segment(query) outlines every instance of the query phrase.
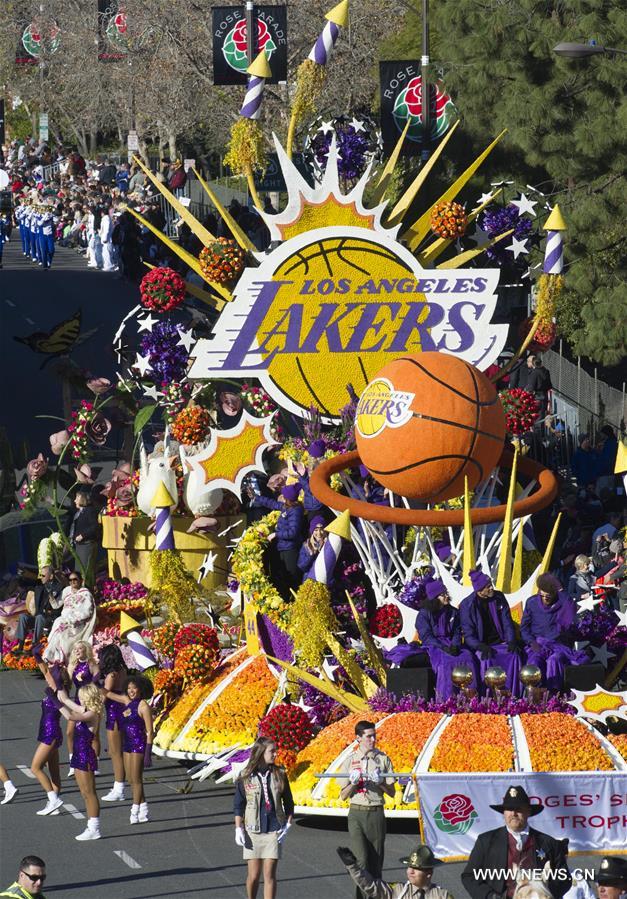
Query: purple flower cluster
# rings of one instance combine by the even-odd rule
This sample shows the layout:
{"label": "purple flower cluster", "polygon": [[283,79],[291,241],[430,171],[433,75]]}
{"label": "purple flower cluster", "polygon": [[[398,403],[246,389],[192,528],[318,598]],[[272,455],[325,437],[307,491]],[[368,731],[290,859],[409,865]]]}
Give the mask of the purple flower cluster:
{"label": "purple flower cluster", "polygon": [[331,723],[344,717],[350,712],[347,708],[312,686],[306,685],[303,690],[301,695],[304,702],[309,707],[308,714],[315,727],[321,729],[326,727]]}
{"label": "purple flower cluster", "polygon": [[258,621],[258,629],[261,645],[265,653],[273,656],[281,661],[292,662],[294,653],[294,645],[292,640],[287,633],[274,624],[267,615],[260,615]]}
{"label": "purple flower cluster", "polygon": [[534,231],[533,222],[525,216],[521,216],[517,207],[513,203],[504,207],[496,206],[485,210],[479,218],[479,226],[492,238],[512,229],[513,233],[509,238],[501,241],[494,246],[486,250],[486,254],[491,260],[501,264],[506,263],[527,266],[527,255],[520,255],[515,262],[512,251],[505,250],[513,238],[520,240],[528,239],[527,248],[531,249],[531,242],[537,240],[537,235]]}
{"label": "purple flower cluster", "polygon": [[413,609],[419,609],[420,605],[426,598],[425,587],[427,582],[433,578],[433,570],[431,567],[428,572],[424,574],[415,576],[405,583],[397,598],[399,601]]}
{"label": "purple flower cluster", "polygon": [[106,579],[99,584],[99,596],[102,602],[118,601],[123,600],[127,601],[132,600],[139,600],[145,597],[148,592],[147,588],[141,583],[135,583],[123,584],[111,579]]}
{"label": "purple flower cluster", "polygon": [[577,631],[578,639],[583,640],[589,640],[595,643],[601,643],[605,642],[609,635],[616,627],[617,618],[611,610],[597,606],[593,611],[587,611],[579,615],[577,623]]}
{"label": "purple flower cluster", "polygon": [[141,342],[141,355],[149,357],[151,369],[161,382],[182,382],[186,375],[188,359],[188,354],[184,347],[178,344],[181,336],[175,325],[166,320],[157,323],[153,328],[152,332],[146,333]]}
{"label": "purple flower cluster", "polygon": [[537,714],[555,712],[575,714],[575,709],[559,696],[553,696],[538,703],[531,703],[526,699],[505,698],[499,701],[488,697],[475,697],[468,699],[461,693],[445,701],[427,700],[423,697],[409,696],[398,697],[384,689],[379,689],[370,700],[369,704],[372,710],[385,713],[412,712],[434,712],[444,714],[473,713],[490,714],[519,715],[525,713]]}
{"label": "purple flower cluster", "polygon": [[[338,150],[338,171],[340,178],[346,181],[352,181],[358,179],[364,172],[368,162],[368,153],[370,145],[365,132],[356,132],[351,124],[337,121],[335,131]],[[326,170],[327,161],[334,131],[327,131],[326,133],[318,132],[312,140],[311,148],[318,168],[322,171]]]}

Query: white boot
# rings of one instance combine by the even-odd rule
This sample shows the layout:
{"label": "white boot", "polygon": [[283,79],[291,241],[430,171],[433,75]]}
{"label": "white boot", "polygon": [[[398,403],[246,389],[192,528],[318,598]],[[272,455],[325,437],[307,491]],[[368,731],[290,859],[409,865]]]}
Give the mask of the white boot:
{"label": "white boot", "polygon": [[109,793],[101,797],[102,801],[123,801],[125,798],[125,782],[114,782],[112,788]]}
{"label": "white boot", "polygon": [[0,804],[4,805],[10,802],[18,792],[18,788],[13,784],[11,780],[9,780],[4,783],[4,796]]}
{"label": "white boot", "polygon": [[62,800],[55,791],[48,791],[47,796],[49,797],[45,807],[36,812],[37,815],[46,816],[55,812],[58,814],[58,810],[63,804]]}
{"label": "white boot", "polygon": [[139,823],[139,812],[140,806],[134,803],[131,808],[130,817],[130,824],[135,824]]}
{"label": "white boot", "polygon": [[146,823],[150,820],[149,816],[148,803],[144,802],[140,804],[139,809],[138,819],[139,823]]}
{"label": "white boot", "polygon": [[87,828],[80,834],[75,837],[76,841],[98,840],[101,836],[99,822],[99,818],[88,818]]}

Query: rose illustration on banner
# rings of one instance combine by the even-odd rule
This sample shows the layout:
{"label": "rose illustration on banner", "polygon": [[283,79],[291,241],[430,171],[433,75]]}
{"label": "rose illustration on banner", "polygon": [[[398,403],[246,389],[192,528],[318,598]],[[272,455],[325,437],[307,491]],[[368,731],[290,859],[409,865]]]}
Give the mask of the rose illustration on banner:
{"label": "rose illustration on banner", "polygon": [[[421,140],[422,128],[421,120],[422,108],[422,80],[420,75],[412,78],[408,85],[396,98],[394,103],[393,114],[399,132],[403,130],[409,117],[413,120],[407,135],[410,140],[415,141]],[[446,92],[441,81],[430,85],[430,125],[431,139],[436,140],[444,135],[457,117],[457,111],[450,97]]]}
{"label": "rose illustration on banner", "polygon": [[[248,66],[246,19],[241,19],[226,37],[222,49],[224,57],[229,66],[239,72],[245,72]],[[269,60],[277,47],[265,22],[257,18],[257,52],[264,50]]]}
{"label": "rose illustration on banner", "polygon": [[465,834],[472,826],[475,820],[479,817],[470,798],[462,794],[451,794],[443,797],[434,814],[434,818],[437,828],[446,833],[454,833]]}

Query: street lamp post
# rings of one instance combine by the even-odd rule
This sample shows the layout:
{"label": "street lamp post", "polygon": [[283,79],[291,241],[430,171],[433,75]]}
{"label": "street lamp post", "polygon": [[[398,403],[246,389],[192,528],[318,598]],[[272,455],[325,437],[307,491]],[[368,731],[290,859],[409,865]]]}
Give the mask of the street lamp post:
{"label": "street lamp post", "polygon": [[610,56],[617,55],[627,55],[627,51],[615,48],[611,48],[598,45],[593,42],[588,43],[568,42],[560,42],[553,48],[553,52],[557,55],[569,58],[585,58],[596,55],[606,55]]}

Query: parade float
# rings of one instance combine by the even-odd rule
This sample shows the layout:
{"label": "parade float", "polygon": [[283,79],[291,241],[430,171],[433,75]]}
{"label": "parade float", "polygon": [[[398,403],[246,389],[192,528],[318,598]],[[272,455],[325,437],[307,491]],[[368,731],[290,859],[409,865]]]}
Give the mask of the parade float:
{"label": "parade float", "polygon": [[[279,213],[264,211],[253,176],[264,167],[266,151],[259,120],[269,65],[263,53],[252,63],[241,115],[232,130],[228,161],[233,172],[246,178],[254,204],[270,235],[269,249],[260,251],[198,173],[197,178],[232,236],[219,239],[137,159],[137,163],[204,247],[196,258],[129,206],[129,211],[183,261],[195,279],[186,282],[172,269],[152,269],[142,281],[140,302],[125,318],[114,338],[121,389],[139,404],[134,426],[139,443],[152,416],[163,420],[164,437],[112,479],[104,524],[110,575],[143,581],[149,589],[145,611],[166,621],[142,631],[127,624],[117,636],[139,633],[150,655],[139,665],[155,678],[156,752],[200,764],[197,776],[234,780],[259,732],[277,740],[299,813],[345,815],[338,777],[360,717],[376,721],[379,745],[401,775],[388,814],[419,819],[430,846],[442,857],[466,856],[476,834],[494,824],[488,805],[499,800],[512,776],[546,804],[545,826],[570,838],[572,850],[590,850],[604,827],[604,848],[622,848],[627,738],[603,733],[593,724],[627,716],[627,694],[610,691],[625,658],[626,621],[613,617],[597,632],[604,611],[592,603],[588,643],[608,660],[608,647],[619,658],[607,684],[568,702],[543,692],[538,668],[520,672],[522,698],[506,694],[502,669],[488,669],[478,695],[469,690],[469,672],[461,665],[452,671],[453,696],[445,701],[390,694],[384,654],[402,641],[411,644],[426,577],[442,579],[456,607],[471,590],[470,572],[478,567],[490,575],[518,620],[539,574],[548,571],[560,518],[546,547],[536,547],[528,519],[554,501],[558,487],[553,473],[528,457],[521,439],[537,412],[532,395],[493,387],[528,347],[554,340],[555,299],[562,287],[564,223],[558,208],[524,197],[506,204],[500,187],[474,203],[468,196],[471,180],[505,134],[499,134],[433,203],[420,204],[430,175],[440,163],[456,126],[450,122],[412,182],[391,200],[405,140],[414,121],[410,111],[387,162],[371,123],[341,116],[313,128],[329,56],[346,20],[347,2],[333,9],[309,57],[299,68],[287,141],[273,140],[288,194]],[[304,469],[312,494],[334,513],[323,550],[293,595],[282,594],[268,573],[267,554],[280,512],[274,511],[244,529],[242,486],[247,475],[265,470],[293,482]],[[543,271],[538,280],[535,309],[512,361],[500,367],[508,326],[493,323],[502,260],[527,266],[526,255],[539,243],[541,226],[546,233]],[[245,407],[235,426],[216,429],[216,394],[230,387],[243,395]],[[292,160],[297,132],[305,132],[313,179],[307,182]],[[98,402],[81,413],[91,431],[104,417]],[[75,427],[65,443],[81,463],[81,429]],[[283,436],[284,416],[300,424],[299,436]],[[542,223],[534,209],[539,203],[549,217]]]}

